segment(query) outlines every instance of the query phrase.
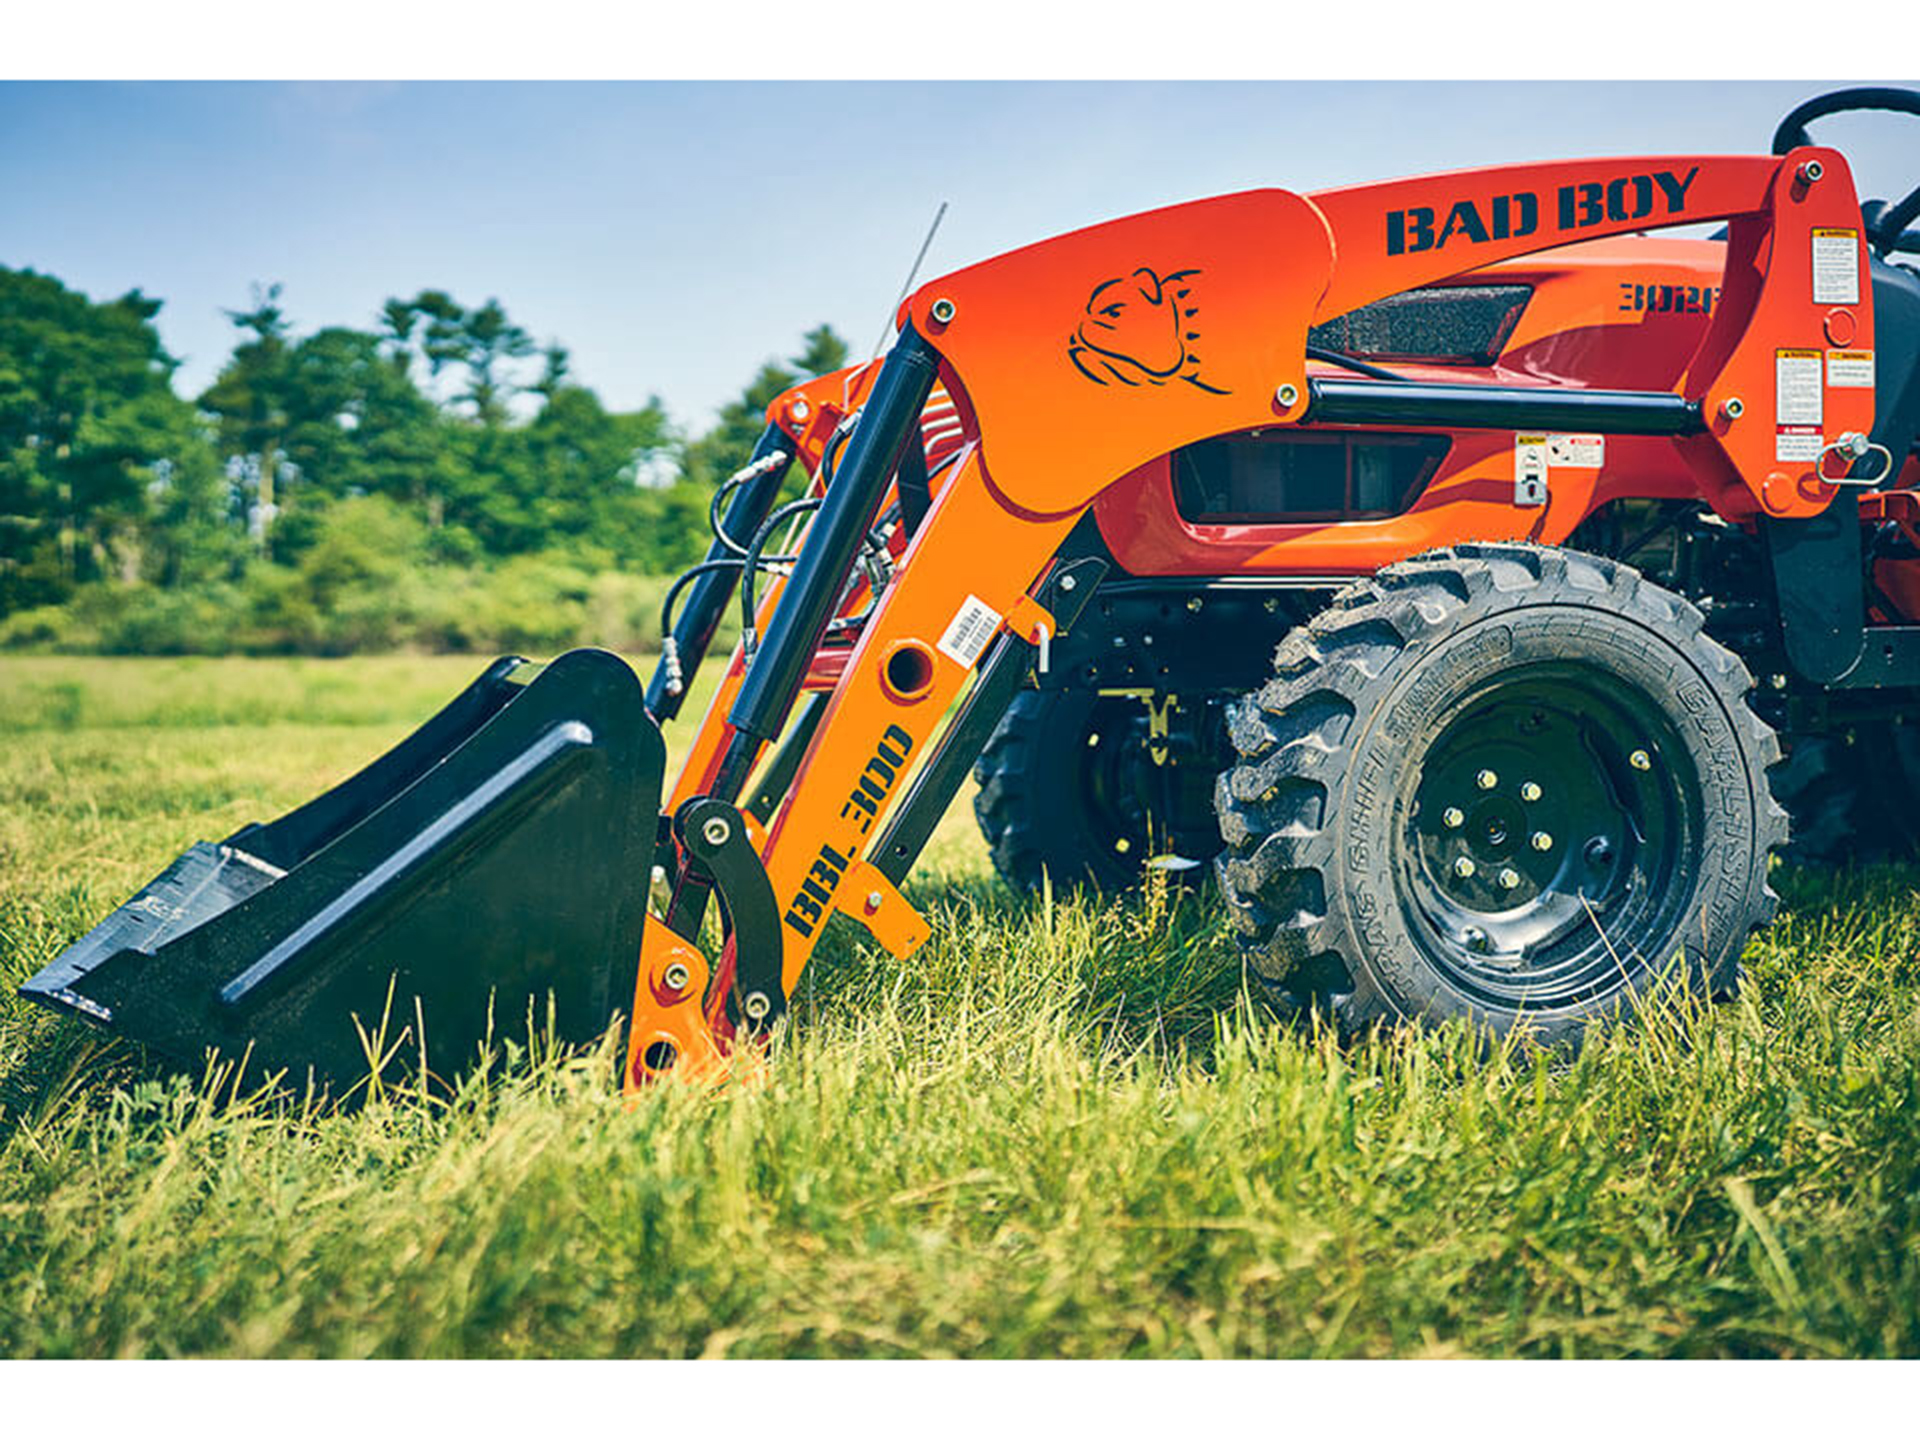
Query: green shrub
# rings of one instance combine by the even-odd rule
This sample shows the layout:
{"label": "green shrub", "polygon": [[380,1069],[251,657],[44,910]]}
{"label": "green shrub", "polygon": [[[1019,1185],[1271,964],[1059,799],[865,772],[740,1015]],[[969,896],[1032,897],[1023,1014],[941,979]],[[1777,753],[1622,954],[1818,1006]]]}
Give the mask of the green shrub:
{"label": "green shrub", "polygon": [[[358,497],[332,503],[312,514],[296,556],[282,563],[254,562],[235,583],[216,579],[178,588],[103,582],[82,586],[65,605],[35,607],[0,620],[0,651],[168,655],[283,654],[334,656],[397,650],[435,653],[516,652],[539,656],[587,644],[632,654],[658,652],[660,609],[672,577],[623,573],[609,551],[593,546],[515,556],[491,565],[447,563],[442,557],[469,552],[472,537],[445,539],[385,497]],[[717,644],[730,647],[739,626],[730,605]]]}

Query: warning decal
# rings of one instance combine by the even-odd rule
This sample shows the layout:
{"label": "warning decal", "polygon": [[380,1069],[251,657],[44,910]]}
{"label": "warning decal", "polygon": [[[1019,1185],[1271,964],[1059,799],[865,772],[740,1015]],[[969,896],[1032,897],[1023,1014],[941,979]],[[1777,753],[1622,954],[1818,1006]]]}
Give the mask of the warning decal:
{"label": "warning decal", "polygon": [[1843,305],[1859,303],[1859,231],[1852,229],[1817,229],[1812,230],[1812,287],[1814,304]]}
{"label": "warning decal", "polygon": [[1548,465],[1578,468],[1600,468],[1604,463],[1604,436],[1597,434],[1548,434],[1546,440]]}
{"label": "warning decal", "polygon": [[1548,436],[1541,434],[1515,434],[1514,505],[1531,507],[1545,505],[1548,501]]}
{"label": "warning decal", "polygon": [[1827,386],[1835,388],[1872,388],[1875,382],[1874,351],[1827,351]]}
{"label": "warning decal", "polygon": [[1776,351],[1776,424],[1782,427],[1804,425],[1819,427],[1823,422],[1823,353],[1818,350],[1782,350]]}
{"label": "warning decal", "polygon": [[962,665],[971,668],[988,642],[998,630],[1003,619],[1000,614],[977,597],[969,594],[946,629],[937,646],[940,652]]}

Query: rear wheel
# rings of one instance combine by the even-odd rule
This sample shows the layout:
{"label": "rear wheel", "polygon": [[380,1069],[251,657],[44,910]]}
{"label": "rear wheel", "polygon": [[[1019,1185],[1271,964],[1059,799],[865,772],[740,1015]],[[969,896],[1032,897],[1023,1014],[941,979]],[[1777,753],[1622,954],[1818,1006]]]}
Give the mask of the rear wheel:
{"label": "rear wheel", "polygon": [[1772,917],[1768,855],[1786,839],[1786,816],[1769,794],[1766,769],[1780,758],[1774,734],[1745,703],[1752,679],[1733,655],[1703,634],[1698,610],[1623,564],[1525,544],[1460,547],[1395,566],[1351,588],[1279,647],[1276,678],[1233,711],[1229,729],[1240,760],[1220,778],[1216,802],[1227,847],[1217,869],[1250,965],[1279,997],[1329,1010],[1349,1029],[1382,1020],[1468,1018],[1503,1032],[1521,1025],[1543,1043],[1576,1042],[1586,1023],[1636,999],[1672,962],[1699,993],[1729,993],[1749,931]]}
{"label": "rear wheel", "polygon": [[1920,852],[1920,725],[1882,723],[1839,733],[1790,736],[1786,761],[1774,773],[1774,792],[1792,816],[1793,835],[1786,853],[1790,860],[1819,866],[1913,861]]}
{"label": "rear wheel", "polygon": [[1179,882],[1198,882],[1219,843],[1211,809],[1212,780],[1218,766],[1153,764],[1148,711],[1137,697],[1064,690],[1022,692],[1017,696],[977,763],[975,813],[998,873],[1018,889],[1037,891],[1046,875],[1062,888],[1088,885],[1113,893],[1137,884],[1151,858]]}

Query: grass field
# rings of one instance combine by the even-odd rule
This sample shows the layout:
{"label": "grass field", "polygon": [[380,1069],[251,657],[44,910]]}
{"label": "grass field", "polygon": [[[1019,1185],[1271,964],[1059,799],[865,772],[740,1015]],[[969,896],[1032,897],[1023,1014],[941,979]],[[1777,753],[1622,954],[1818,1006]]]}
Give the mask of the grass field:
{"label": "grass field", "polygon": [[1208,902],[1151,894],[1108,906],[1018,901],[991,879],[966,815],[952,814],[909,892],[935,916],[937,940],[909,965],[896,963],[851,931],[831,938],[799,996],[768,1084],[716,1092],[668,1084],[629,1108],[612,1091],[610,1054],[511,1059],[449,1100],[388,1092],[353,1114],[328,1114],[169,1076],[137,1052],[11,999],[12,988],[192,841],[283,811],[385,748],[478,670],[477,661],[386,658],[349,661],[0,660],[0,1355],[121,1355],[1920,1355],[1920,907],[1911,870],[1836,877],[1782,873],[1783,921],[1749,952],[1743,998],[1709,1013],[1675,1002],[1563,1064],[1480,1050],[1463,1032],[1385,1038],[1342,1050],[1323,1034],[1284,1028],[1250,997]]}

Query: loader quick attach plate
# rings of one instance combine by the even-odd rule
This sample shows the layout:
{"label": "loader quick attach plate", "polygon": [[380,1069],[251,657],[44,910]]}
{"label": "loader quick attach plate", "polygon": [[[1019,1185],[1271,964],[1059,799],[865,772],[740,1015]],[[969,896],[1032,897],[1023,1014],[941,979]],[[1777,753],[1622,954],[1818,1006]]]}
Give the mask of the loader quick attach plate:
{"label": "loader quick attach plate", "polygon": [[285,1071],[291,1085],[313,1079],[340,1095],[370,1075],[367,1037],[382,1034],[397,1066],[426,1065],[443,1079],[474,1061],[487,1040],[525,1040],[531,1027],[566,1042],[592,1041],[633,994],[665,762],[664,745],[628,664],[607,652],[580,649],[543,667],[501,659],[402,744],[336,788],[270,825],[250,825],[218,844],[197,844],[26,984],[22,995],[194,1064],[211,1048],[232,1060],[250,1051],[248,1075]]}

